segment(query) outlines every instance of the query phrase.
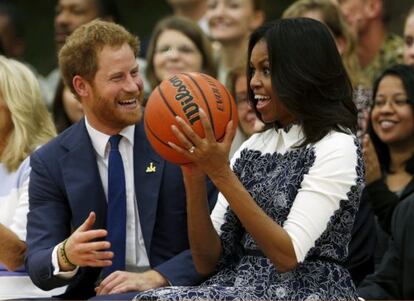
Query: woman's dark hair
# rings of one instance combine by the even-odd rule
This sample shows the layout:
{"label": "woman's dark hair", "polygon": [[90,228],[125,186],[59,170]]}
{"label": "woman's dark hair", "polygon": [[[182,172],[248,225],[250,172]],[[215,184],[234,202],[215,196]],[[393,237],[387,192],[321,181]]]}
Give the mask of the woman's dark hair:
{"label": "woman's dark hair", "polygon": [[[250,62],[252,50],[258,42],[263,41],[267,43],[271,73],[272,88],[288,111],[292,113],[303,127],[305,139],[302,145],[317,142],[332,130],[341,131],[350,130],[356,133],[357,125],[357,110],[352,99],[353,95],[352,85],[343,64],[332,35],[324,24],[318,21],[306,18],[294,18],[278,20],[264,25],[253,32],[249,40],[248,53],[248,62]],[[255,109],[257,102],[254,98],[254,93],[249,87],[249,99]],[[247,69],[248,83],[252,77],[252,70],[250,65]],[[261,118],[260,114],[256,110],[256,114]]]}
{"label": "woman's dark hair", "polygon": [[[414,70],[411,66],[399,64],[388,68],[376,79],[373,85],[373,99],[375,99],[378,91],[378,88],[382,80],[387,76],[394,76],[398,77],[401,81],[403,85],[405,91],[407,95],[408,101],[414,113]],[[378,158],[381,168],[382,172],[390,173],[390,155],[388,147],[378,136],[373,129],[370,117],[368,125],[368,132],[376,150]],[[406,171],[411,174],[414,174],[414,154],[406,163]]]}
{"label": "woman's dark hair", "polygon": [[63,102],[63,98],[64,84],[62,80],[60,80],[56,90],[52,105],[52,110],[53,120],[55,124],[58,133],[60,133],[67,128],[72,125],[72,123],[69,118],[64,108]]}

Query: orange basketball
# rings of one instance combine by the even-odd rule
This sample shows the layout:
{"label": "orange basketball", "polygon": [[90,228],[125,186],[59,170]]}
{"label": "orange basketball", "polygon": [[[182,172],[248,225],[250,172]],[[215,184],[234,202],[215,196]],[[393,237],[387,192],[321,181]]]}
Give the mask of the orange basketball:
{"label": "orange basketball", "polygon": [[170,126],[174,124],[180,128],[175,118],[177,115],[187,122],[200,137],[204,137],[204,130],[200,119],[199,110],[201,107],[209,118],[213,130],[217,141],[221,141],[224,137],[226,127],[229,121],[233,119],[233,125],[237,125],[238,118],[236,106],[233,98],[226,88],[217,80],[212,77],[205,74],[193,72],[191,73],[180,73],[169,78],[161,82],[154,90],[150,96],[147,103],[144,115],[145,130],[148,138],[154,149],[165,159],[173,163],[180,164],[185,164],[190,162],[190,160],[170,147],[167,142],[171,142],[183,147],[172,131]]}

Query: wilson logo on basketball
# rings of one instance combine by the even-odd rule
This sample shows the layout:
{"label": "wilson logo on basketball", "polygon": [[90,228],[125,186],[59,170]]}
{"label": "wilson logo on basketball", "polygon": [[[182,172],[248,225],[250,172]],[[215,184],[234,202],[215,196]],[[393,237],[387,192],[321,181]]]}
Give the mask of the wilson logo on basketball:
{"label": "wilson logo on basketball", "polygon": [[192,100],[194,99],[190,92],[184,84],[177,76],[173,76],[173,77],[169,79],[173,86],[177,88],[177,92],[178,92],[175,97],[176,100],[179,101],[182,107],[184,113],[188,121],[193,125],[196,121],[200,119],[199,112],[199,106]]}
{"label": "wilson logo on basketball", "polygon": [[200,112],[201,108],[205,112],[217,141],[222,141],[226,131],[226,126],[231,119],[237,127],[237,110],[236,105],[232,97],[225,87],[216,79],[206,74],[194,72],[180,73],[162,81],[154,90],[151,94],[145,107],[144,120],[146,134],[151,145],[164,159],[177,164],[186,164],[190,162],[188,157],[175,151],[168,143],[168,141],[180,146],[180,142],[172,130],[171,125],[179,126],[176,119],[176,115],[180,117],[201,137],[205,136],[203,125],[200,118]]}

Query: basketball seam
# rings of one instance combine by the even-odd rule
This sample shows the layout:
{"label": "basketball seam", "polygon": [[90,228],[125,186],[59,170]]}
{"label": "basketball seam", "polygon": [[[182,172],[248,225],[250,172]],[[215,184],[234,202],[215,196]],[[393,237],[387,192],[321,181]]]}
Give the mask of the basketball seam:
{"label": "basketball seam", "polygon": [[149,125],[146,118],[144,118],[145,124],[147,128],[150,132],[158,141],[164,145],[169,147],[172,148],[169,144],[161,140],[154,132]]}
{"label": "basketball seam", "polygon": [[184,75],[188,77],[196,86],[199,90],[203,97],[203,99],[205,103],[208,110],[208,114],[210,121],[211,126],[214,134],[215,135],[216,133],[210,107],[205,95],[200,87],[196,81],[187,73],[182,73],[182,75]]}
{"label": "basketball seam", "polygon": [[163,101],[167,107],[174,117],[177,116],[177,115],[173,109],[169,104],[161,90],[160,86],[157,87],[157,88],[160,95]]}

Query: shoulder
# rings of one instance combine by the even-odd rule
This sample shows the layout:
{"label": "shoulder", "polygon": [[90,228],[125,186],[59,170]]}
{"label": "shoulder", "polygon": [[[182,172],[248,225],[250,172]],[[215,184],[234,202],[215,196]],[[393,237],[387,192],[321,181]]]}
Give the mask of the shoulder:
{"label": "shoulder", "polygon": [[45,144],[40,147],[33,153],[35,156],[53,158],[60,156],[63,150],[69,149],[74,147],[85,142],[85,138],[90,139],[86,130],[83,120],[73,125],[55,137]]}
{"label": "shoulder", "polygon": [[318,152],[319,153],[339,152],[345,155],[347,153],[351,152],[355,153],[357,149],[358,145],[357,139],[356,139],[355,135],[336,131],[332,131],[326,135],[326,136],[316,143],[314,145]]}
{"label": "shoulder", "polygon": [[20,165],[16,173],[18,177],[18,181],[22,186],[29,178],[31,169],[30,164],[30,157],[27,157]]}
{"label": "shoulder", "polygon": [[335,131],[332,131],[322,139],[313,145],[316,157],[316,161],[326,166],[330,166],[333,168],[341,168],[347,169],[351,167],[359,166],[363,163],[361,163],[362,154],[358,145],[358,141],[354,135]]}

